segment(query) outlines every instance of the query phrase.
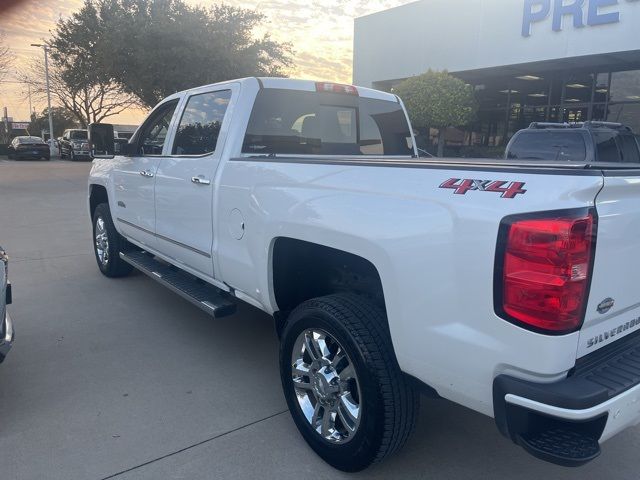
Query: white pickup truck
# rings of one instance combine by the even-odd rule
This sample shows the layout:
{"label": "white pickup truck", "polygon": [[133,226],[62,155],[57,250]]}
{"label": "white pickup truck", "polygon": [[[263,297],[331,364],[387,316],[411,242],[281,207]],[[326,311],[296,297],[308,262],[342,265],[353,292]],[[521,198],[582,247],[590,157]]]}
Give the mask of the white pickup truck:
{"label": "white pickup truck", "polygon": [[284,393],[296,425],[309,445],[330,464],[345,471],[360,471],[403,446],[418,415],[419,391],[436,395],[495,418],[498,430],[538,458],[568,467],[584,464],[600,454],[600,444],[640,419],[640,165],[554,161],[419,159],[403,104],[395,95],[358,87],[284,79],[250,78],[201,87],[172,95],[157,106],[118,156],[114,156],[111,125],[91,125],[90,136],[95,158],[89,180],[89,211],[93,224],[95,254],[99,268],[108,277],[122,276],[137,268],[217,317],[233,314],[237,301],[246,302],[274,316],[281,342],[280,367]]}

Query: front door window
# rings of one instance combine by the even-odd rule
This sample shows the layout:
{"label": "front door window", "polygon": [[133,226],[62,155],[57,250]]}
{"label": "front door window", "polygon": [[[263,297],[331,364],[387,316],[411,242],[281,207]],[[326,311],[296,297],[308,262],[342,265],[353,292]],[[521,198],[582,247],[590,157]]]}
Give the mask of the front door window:
{"label": "front door window", "polygon": [[170,123],[178,103],[177,100],[168,103],[159,108],[147,121],[143,127],[137,144],[139,145],[139,153],[144,156],[157,156],[162,155]]}

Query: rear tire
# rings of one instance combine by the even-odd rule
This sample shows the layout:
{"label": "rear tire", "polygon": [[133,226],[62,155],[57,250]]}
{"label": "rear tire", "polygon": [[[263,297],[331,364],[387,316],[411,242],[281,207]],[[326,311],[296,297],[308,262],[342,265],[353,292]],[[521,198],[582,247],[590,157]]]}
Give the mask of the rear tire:
{"label": "rear tire", "polygon": [[108,277],[113,278],[122,277],[127,275],[134,269],[131,265],[125,262],[120,258],[119,253],[127,250],[129,244],[116,230],[110,213],[110,209],[108,203],[101,203],[96,208],[93,217],[93,244],[95,257],[101,273]]}
{"label": "rear tire", "polygon": [[[293,311],[284,326],[280,351],[280,367],[283,389],[292,417],[304,439],[318,455],[335,468],[349,472],[360,471],[392,454],[404,445],[414,428],[419,410],[419,395],[410,385],[401,372],[394,353],[384,312],[373,302],[354,294],[336,294],[304,302]],[[328,417],[326,428],[323,420]]]}

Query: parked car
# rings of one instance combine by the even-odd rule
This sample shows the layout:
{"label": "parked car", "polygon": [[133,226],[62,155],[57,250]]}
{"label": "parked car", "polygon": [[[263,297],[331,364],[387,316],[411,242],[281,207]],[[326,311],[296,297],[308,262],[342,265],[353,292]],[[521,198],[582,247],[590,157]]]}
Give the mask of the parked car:
{"label": "parked car", "polygon": [[41,159],[50,160],[50,155],[49,146],[42,138],[33,136],[18,136],[12,140],[8,147],[8,158],[17,160],[26,159]]}
{"label": "parked car", "polygon": [[507,159],[516,160],[532,160],[582,162],[591,162],[636,163],[640,162],[640,148],[635,136],[630,128],[618,123],[600,122],[570,123],[532,123],[529,128],[517,132],[510,141],[507,147],[505,155]]}
{"label": "parked car", "polygon": [[206,86],[171,95],[154,109],[119,155],[115,156],[113,125],[92,125],[90,142],[105,156],[94,160],[88,183],[88,207],[93,227],[93,246],[98,267],[106,277],[122,277],[136,268],[216,317],[233,314],[237,302],[246,302],[274,316],[280,340],[280,372],[284,394],[296,426],[312,449],[335,468],[358,471],[398,450],[408,439],[418,415],[419,391],[445,398],[494,418],[500,432],[538,458],[561,465],[579,466],[599,456],[601,443],[640,421],[640,296],[635,280],[640,269],[640,164],[568,161],[556,154],[553,161],[419,158],[404,104],[393,94],[348,85],[272,78],[251,78]]}
{"label": "parked car", "polygon": [[8,258],[5,252],[0,245],[0,364],[4,361],[12,345],[14,337],[14,332],[12,322],[6,307],[12,302],[12,294],[11,285],[8,281]]}
{"label": "parked car", "polygon": [[65,159],[67,158],[73,161],[85,159],[91,159],[91,155],[88,140],[88,133],[86,129],[69,129],[64,131],[63,136],[58,139],[60,144],[60,152],[61,158]]}

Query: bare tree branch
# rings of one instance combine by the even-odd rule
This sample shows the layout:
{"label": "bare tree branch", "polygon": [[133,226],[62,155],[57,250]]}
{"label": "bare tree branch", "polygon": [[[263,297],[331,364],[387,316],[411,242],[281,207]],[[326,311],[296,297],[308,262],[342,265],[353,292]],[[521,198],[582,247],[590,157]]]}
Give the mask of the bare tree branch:
{"label": "bare tree branch", "polygon": [[[108,84],[87,82],[87,85],[69,85],[64,76],[62,68],[51,61],[49,66],[50,88],[54,103],[61,105],[71,113],[84,128],[91,123],[97,123],[109,117],[123,112],[129,108],[140,104],[134,96],[124,92],[121,87],[113,83]],[[40,59],[34,59],[25,69],[18,73],[19,80],[29,85],[34,98],[42,101],[46,100],[46,88],[44,64]]]}
{"label": "bare tree branch", "polygon": [[0,82],[4,79],[8,73],[13,63],[14,57],[10,49],[6,43],[6,35],[2,32],[0,32]]}

